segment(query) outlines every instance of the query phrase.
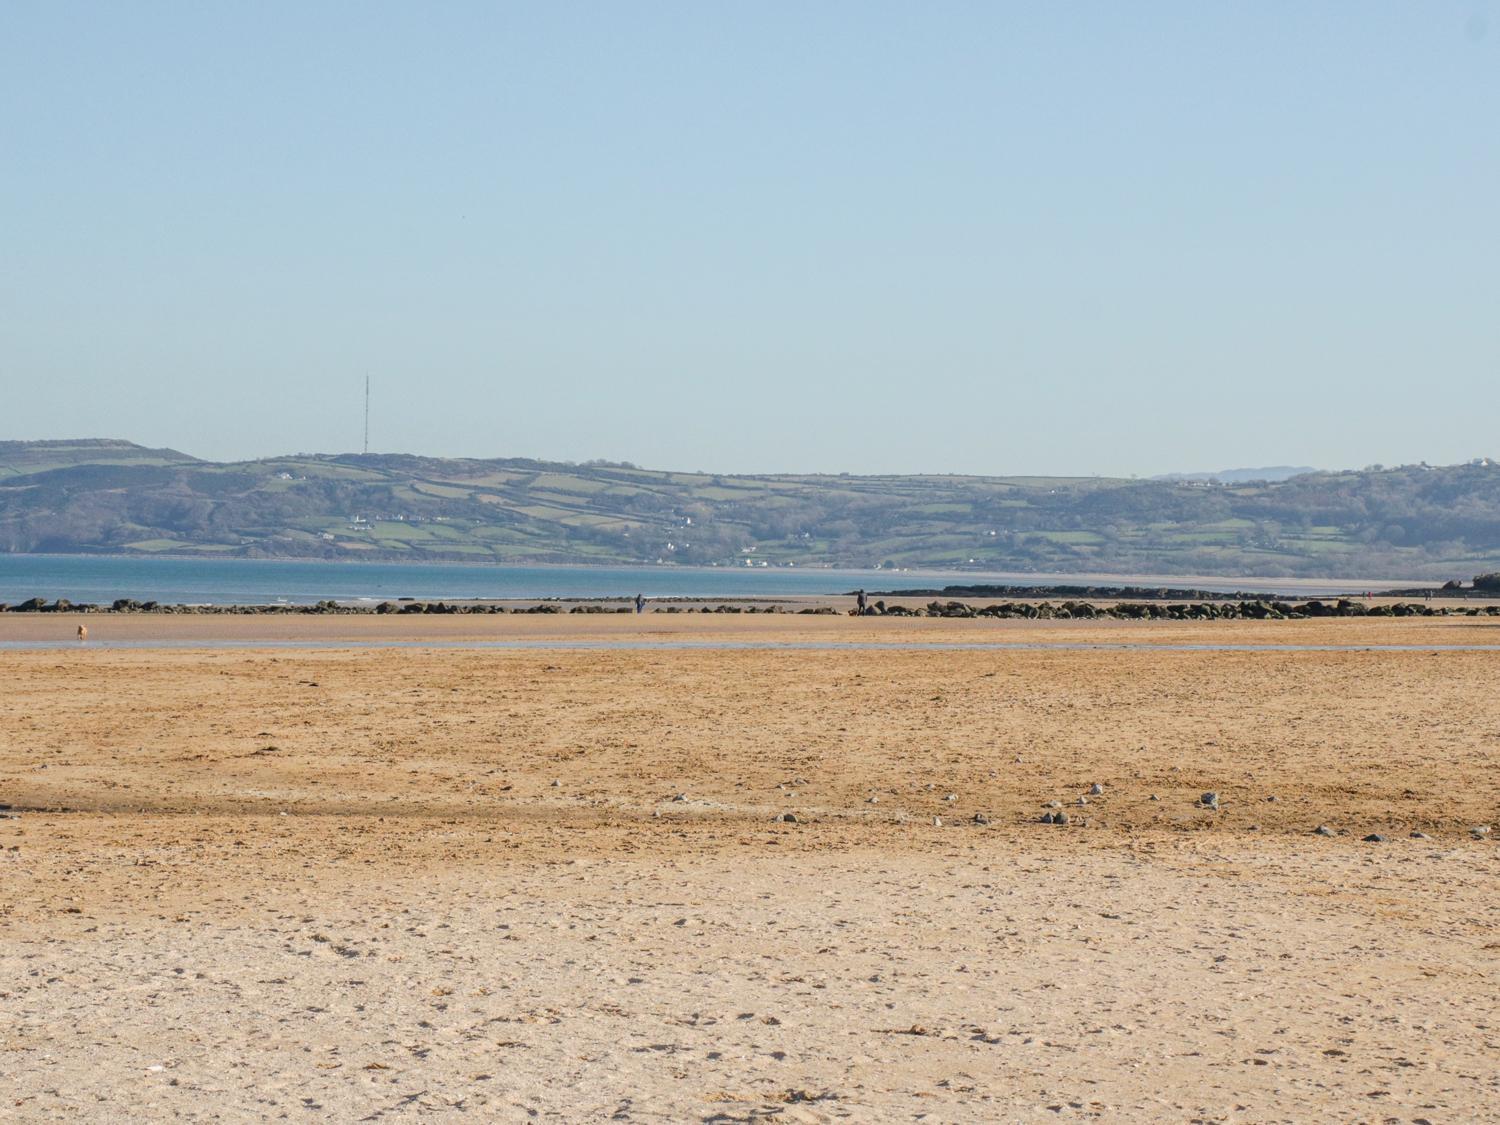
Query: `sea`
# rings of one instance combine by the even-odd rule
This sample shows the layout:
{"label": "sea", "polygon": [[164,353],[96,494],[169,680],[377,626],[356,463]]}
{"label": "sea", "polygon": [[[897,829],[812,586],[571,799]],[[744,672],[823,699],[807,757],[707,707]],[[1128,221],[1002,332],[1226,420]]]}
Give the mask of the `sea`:
{"label": "sea", "polygon": [[845,594],[860,588],[876,591],[963,584],[1172,586],[1227,592],[1250,591],[1289,596],[1316,597],[1388,587],[1428,585],[1420,582],[1189,577],[1149,575],[1048,574],[962,571],[854,570],[790,567],[577,566],[521,566],[115,556],[0,554],[0,603],[16,604],[34,597],[106,604],[120,598],[188,605],[309,604],[324,600],[356,604],[408,598],[419,600],[628,598],[640,593],[649,598],[731,598]]}

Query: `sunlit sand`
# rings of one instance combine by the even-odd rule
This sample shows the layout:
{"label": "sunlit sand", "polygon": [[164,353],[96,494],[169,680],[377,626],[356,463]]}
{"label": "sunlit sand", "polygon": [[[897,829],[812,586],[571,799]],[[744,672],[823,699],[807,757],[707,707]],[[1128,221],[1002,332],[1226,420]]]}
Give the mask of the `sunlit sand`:
{"label": "sunlit sand", "polygon": [[[1169,1119],[1478,1119],[1500,1092],[1493,1022],[1500,903],[1496,843],[1470,831],[1496,819],[1495,752],[1500,729],[1492,653],[1419,651],[1311,652],[426,649],[110,650],[75,648],[0,654],[7,689],[0,704],[0,954],[5,1106],[23,1121],[82,1114],[143,1122],[185,1111],[355,1120],[385,1111],[514,1119],[826,1120]],[[991,636],[1411,644],[1493,642],[1500,625],[1342,622],[1062,628],[841,619],[651,623],[653,634],[698,640]],[[505,621],[534,640],[618,636],[643,623]],[[201,622],[128,619],[136,637],[190,634]],[[367,624],[328,618],[299,635],[334,641]],[[428,638],[462,639],[451,622],[422,621]],[[263,640],[271,626],[253,618],[227,626]],[[1055,801],[1070,823],[1041,825]]]}

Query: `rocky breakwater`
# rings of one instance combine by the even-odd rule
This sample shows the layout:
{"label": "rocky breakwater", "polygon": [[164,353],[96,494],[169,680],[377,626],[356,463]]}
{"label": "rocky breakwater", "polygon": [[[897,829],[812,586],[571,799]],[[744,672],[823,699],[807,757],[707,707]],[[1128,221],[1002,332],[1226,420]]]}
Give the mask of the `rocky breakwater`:
{"label": "rocky breakwater", "polygon": [[549,603],[520,607],[510,607],[496,604],[431,602],[408,600],[367,605],[350,605],[329,600],[305,604],[196,605],[119,599],[109,604],[77,603],[64,599],[49,602],[40,598],[34,598],[11,606],[0,602],[0,612],[21,613],[150,614],[179,615],[266,615],[277,616],[300,615],[471,614],[537,613],[552,614],[564,612],[561,606]]}
{"label": "rocky breakwater", "polygon": [[[634,606],[592,603],[569,606],[555,602],[515,605],[485,603],[403,600],[372,605],[354,605],[328,600],[306,604],[198,605],[119,599],[107,604],[73,602],[66,599],[48,600],[37,597],[12,605],[0,602],[0,613],[48,613],[203,615],[455,615],[534,614],[633,614]],[[778,605],[747,605],[722,604],[695,606],[652,606],[646,611],[663,613],[776,614],[786,612]],[[827,606],[805,612],[835,615],[839,612]]]}
{"label": "rocky breakwater", "polygon": [[[1180,602],[1096,602],[1083,600],[1002,602],[982,606],[960,601],[935,601],[916,607],[877,601],[865,609],[864,616],[962,619],[969,618],[1067,620],[1262,620],[1373,617],[1390,618],[1468,616],[1500,617],[1500,605],[1469,607],[1410,602],[1378,603],[1340,599],[1295,602],[1275,600]],[[567,614],[630,614],[634,606],[601,604],[570,605],[550,601],[521,606],[483,603],[405,600],[368,605],[351,605],[328,600],[302,605],[188,605],[119,599],[107,605],[35,598],[14,605],[0,604],[0,613],[44,613],[214,615],[422,615]],[[858,615],[856,610],[842,611],[826,604],[792,611],[777,605],[720,604],[695,606],[662,605],[648,607],[647,612],[674,614],[797,614],[825,616]]]}
{"label": "rocky breakwater", "polygon": [[1422,603],[1369,603],[1348,599],[1332,601],[1316,600],[1297,602],[1270,600],[1191,602],[1178,603],[1130,602],[1098,604],[1090,601],[1035,602],[1006,602],[980,606],[960,601],[932,601],[924,607],[910,607],[878,601],[864,611],[866,616],[1067,620],[1071,619],[1156,620],[1186,621],[1203,620],[1262,620],[1372,617],[1500,616],[1500,606],[1463,608]]}

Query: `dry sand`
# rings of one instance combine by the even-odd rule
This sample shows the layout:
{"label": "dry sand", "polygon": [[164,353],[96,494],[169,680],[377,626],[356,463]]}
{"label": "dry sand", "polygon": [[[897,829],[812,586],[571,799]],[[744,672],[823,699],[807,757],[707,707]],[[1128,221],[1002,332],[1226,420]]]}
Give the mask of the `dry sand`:
{"label": "dry sand", "polygon": [[[1495,1117],[1500,1088],[1500,853],[1468,829],[1500,821],[1500,653],[1073,650],[100,649],[0,652],[0,799],[19,815],[0,824],[0,1119],[132,1121],[183,1119],[919,1120],[1471,1121]],[[1500,643],[1500,622],[1354,621],[1111,625],[645,615],[638,618],[91,618],[91,635],[109,640],[295,642],[645,639],[723,642],[966,641],[1419,645]],[[6,616],[0,642],[72,632],[65,618]],[[1050,800],[1067,805],[1067,828],[1036,823]]]}

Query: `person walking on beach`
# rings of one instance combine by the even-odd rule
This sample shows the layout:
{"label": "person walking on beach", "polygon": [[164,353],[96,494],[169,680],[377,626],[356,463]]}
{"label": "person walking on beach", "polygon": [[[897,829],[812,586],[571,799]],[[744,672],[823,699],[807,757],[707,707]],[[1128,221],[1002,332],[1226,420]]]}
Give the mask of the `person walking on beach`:
{"label": "person walking on beach", "polygon": [[635,612],[638,614],[642,613],[645,602],[643,594],[638,593],[634,598]]}
{"label": "person walking on beach", "polygon": [[857,591],[857,615],[864,616],[867,612],[867,598],[865,590],[861,589]]}

